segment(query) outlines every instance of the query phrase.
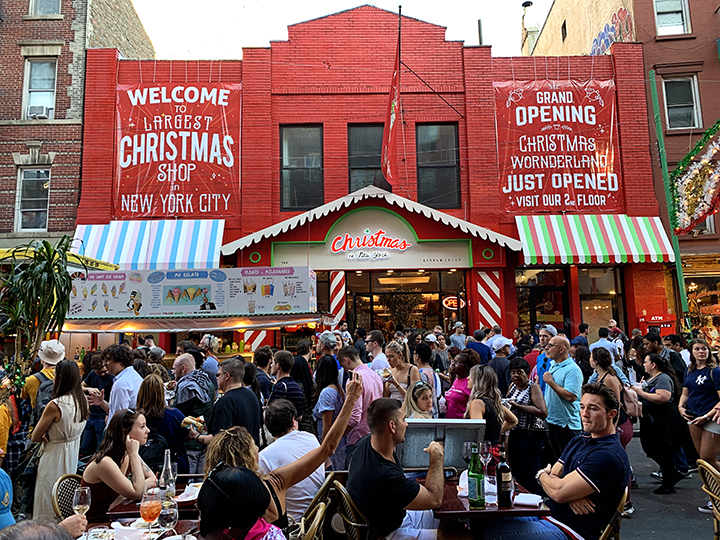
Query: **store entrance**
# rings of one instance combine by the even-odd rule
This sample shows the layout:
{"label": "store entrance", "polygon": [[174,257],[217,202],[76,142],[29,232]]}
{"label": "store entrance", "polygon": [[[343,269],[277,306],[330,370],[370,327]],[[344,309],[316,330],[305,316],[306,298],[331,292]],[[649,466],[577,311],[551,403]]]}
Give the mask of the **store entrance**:
{"label": "store entrance", "polygon": [[569,297],[566,282],[565,269],[518,269],[516,273],[519,327],[526,333],[532,333],[536,324],[550,324],[559,329],[564,329],[566,334],[570,336]]}
{"label": "store entrance", "polygon": [[429,330],[439,324],[447,333],[457,320],[467,321],[467,307],[465,299],[465,276],[463,271],[388,270],[386,271],[365,271],[347,272],[346,277],[347,299],[347,320],[350,328],[362,327],[367,330],[376,329],[382,330],[387,338],[391,338],[395,331],[406,327]]}

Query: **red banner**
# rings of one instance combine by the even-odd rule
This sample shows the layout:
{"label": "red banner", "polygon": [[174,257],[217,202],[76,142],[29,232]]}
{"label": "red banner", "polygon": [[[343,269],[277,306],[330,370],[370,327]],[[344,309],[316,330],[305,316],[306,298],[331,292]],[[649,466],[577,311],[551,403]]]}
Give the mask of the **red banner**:
{"label": "red banner", "polygon": [[501,209],[510,214],[557,213],[562,212],[623,213],[624,209],[622,179],[617,138],[615,91],[614,81],[542,81],[511,81],[494,83],[497,124]]}
{"label": "red banner", "polygon": [[400,97],[400,37],[398,37],[398,42],[389,99],[387,108],[383,134],[381,160],[382,166],[382,172],[386,180],[391,183],[397,182],[398,178],[398,162],[397,147],[398,127],[400,120],[400,107],[399,103]]}
{"label": "red banner", "polygon": [[114,218],[135,219],[153,217],[184,217],[201,215],[219,217],[240,215],[240,145],[241,123],[241,84],[211,83],[150,83],[146,84],[117,85],[117,162],[113,206]]}

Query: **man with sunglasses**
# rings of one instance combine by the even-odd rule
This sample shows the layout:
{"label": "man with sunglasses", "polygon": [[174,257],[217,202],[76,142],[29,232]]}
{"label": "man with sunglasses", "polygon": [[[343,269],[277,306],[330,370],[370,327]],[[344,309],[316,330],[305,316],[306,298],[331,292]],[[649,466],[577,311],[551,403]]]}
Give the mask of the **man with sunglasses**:
{"label": "man with sunglasses", "polygon": [[215,404],[212,415],[207,424],[209,435],[200,435],[190,426],[191,435],[196,441],[206,446],[210,444],[213,438],[219,431],[236,426],[245,427],[253,438],[256,444],[260,445],[259,434],[262,421],[260,404],[254,393],[243,385],[244,364],[240,359],[232,358],[224,361],[220,364],[216,375],[219,388],[224,394]]}

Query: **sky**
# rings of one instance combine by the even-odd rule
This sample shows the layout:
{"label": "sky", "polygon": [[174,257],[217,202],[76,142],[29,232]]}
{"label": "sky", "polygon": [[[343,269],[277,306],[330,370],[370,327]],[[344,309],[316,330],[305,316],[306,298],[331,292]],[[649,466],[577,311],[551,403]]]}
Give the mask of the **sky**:
{"label": "sky", "polygon": [[[287,26],[363,5],[362,0],[310,0],[306,2],[295,0],[177,0],[132,0],[143,24],[155,47],[157,59],[242,59],[242,47],[268,47],[271,41],[287,40]],[[403,15],[446,27],[446,40],[463,40],[467,46],[479,45],[478,20],[482,20],[483,45],[493,45],[493,56],[520,56],[522,0],[430,0],[380,1],[365,2],[396,13],[401,4]],[[526,12],[526,27],[541,26],[553,0],[535,0]]]}

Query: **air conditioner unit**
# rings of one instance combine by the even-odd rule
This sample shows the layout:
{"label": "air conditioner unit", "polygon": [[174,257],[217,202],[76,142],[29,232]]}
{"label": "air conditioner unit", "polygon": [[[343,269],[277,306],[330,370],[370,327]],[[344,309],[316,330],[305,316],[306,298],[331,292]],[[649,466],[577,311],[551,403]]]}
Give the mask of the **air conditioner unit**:
{"label": "air conditioner unit", "polygon": [[45,106],[39,106],[29,106],[27,113],[28,118],[37,119],[47,119],[50,117],[50,113],[51,109]]}

